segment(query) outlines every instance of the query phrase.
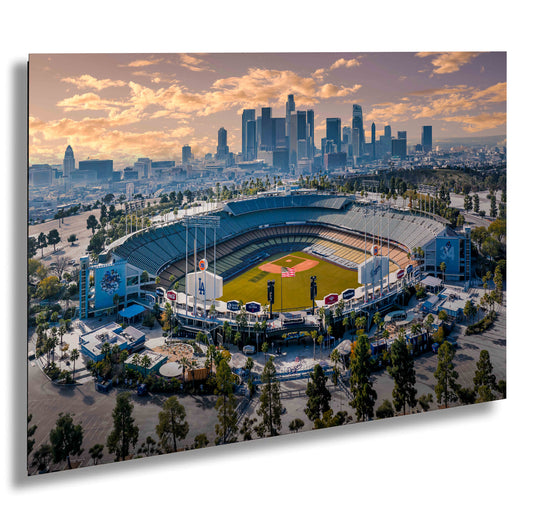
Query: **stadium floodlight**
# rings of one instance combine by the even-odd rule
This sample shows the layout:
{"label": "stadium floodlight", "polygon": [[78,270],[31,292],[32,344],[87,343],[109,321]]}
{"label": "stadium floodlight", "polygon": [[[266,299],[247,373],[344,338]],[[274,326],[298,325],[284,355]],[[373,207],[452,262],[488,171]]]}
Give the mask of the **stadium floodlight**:
{"label": "stadium floodlight", "polygon": [[311,276],[310,279],[310,300],[311,298],[313,304],[312,307],[312,313],[314,316],[315,308],[315,301],[317,293],[316,276]]}
{"label": "stadium floodlight", "polygon": [[268,280],[267,283],[267,298],[270,304],[270,319],[272,319],[272,307],[274,303],[275,297],[275,280]]}

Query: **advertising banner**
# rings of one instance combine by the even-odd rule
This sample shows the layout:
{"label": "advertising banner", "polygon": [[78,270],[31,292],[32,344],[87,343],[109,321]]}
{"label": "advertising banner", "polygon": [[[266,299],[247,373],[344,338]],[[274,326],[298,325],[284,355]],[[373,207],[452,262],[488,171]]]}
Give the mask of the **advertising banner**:
{"label": "advertising banner", "polygon": [[446,269],[445,273],[449,273],[456,274],[460,272],[460,259],[459,238],[452,239],[444,237],[438,237],[436,240],[436,266],[439,271],[440,269],[440,265],[443,261],[446,265]]}
{"label": "advertising banner", "polygon": [[110,265],[98,266],[94,267],[95,295],[95,310],[114,307],[114,295],[125,296],[126,288],[126,272],[125,268],[126,262],[119,262]]}
{"label": "advertising banner", "polygon": [[330,294],[324,298],[324,304],[326,305],[330,305],[335,304],[338,300],[339,296],[337,295],[339,294],[333,293],[331,294]]}
{"label": "advertising banner", "polygon": [[261,305],[259,303],[255,302],[247,302],[245,306],[246,311],[250,313],[256,313],[260,312],[261,309]]}
{"label": "advertising banner", "polygon": [[226,302],[227,310],[232,311],[234,312],[239,311],[239,301],[235,300],[230,301]]}
{"label": "advertising banner", "polygon": [[346,289],[346,290],[342,292],[342,299],[346,301],[346,300],[353,299],[351,298],[355,297],[355,289],[351,288],[353,289]]}

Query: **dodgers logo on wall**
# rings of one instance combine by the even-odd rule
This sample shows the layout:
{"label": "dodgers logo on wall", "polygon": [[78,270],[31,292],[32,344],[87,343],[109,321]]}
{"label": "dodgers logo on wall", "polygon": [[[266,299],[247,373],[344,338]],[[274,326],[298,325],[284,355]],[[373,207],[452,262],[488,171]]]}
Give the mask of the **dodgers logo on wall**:
{"label": "dodgers logo on wall", "polygon": [[200,295],[204,295],[206,294],[206,290],[205,283],[202,279],[203,278],[199,278],[198,289],[199,296]]}
{"label": "dodgers logo on wall", "polygon": [[105,273],[100,283],[101,289],[108,294],[113,294],[118,291],[121,281],[120,274],[116,270],[112,269],[105,272]]}

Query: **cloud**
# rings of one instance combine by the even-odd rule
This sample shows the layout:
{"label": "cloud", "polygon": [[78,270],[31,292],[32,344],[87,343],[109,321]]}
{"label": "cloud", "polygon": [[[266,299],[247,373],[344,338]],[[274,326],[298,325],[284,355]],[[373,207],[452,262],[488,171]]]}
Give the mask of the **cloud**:
{"label": "cloud", "polygon": [[118,65],[121,67],[128,67],[135,68],[147,66],[151,66],[159,63],[164,59],[162,58],[153,58],[149,59],[143,59],[135,60],[127,64],[123,65]]}
{"label": "cloud", "polygon": [[437,56],[432,59],[431,63],[433,66],[433,74],[444,74],[456,72],[462,67],[470,62],[479,55],[479,52],[420,52],[414,55],[418,57],[423,58],[431,56]]}
{"label": "cloud", "polygon": [[61,158],[60,153],[52,154],[49,148],[40,143],[55,144],[56,149],[69,143],[75,151],[77,159],[83,159],[88,156],[95,158],[113,158],[116,166],[124,165],[133,163],[137,157],[149,156],[155,159],[178,155],[178,150],[194,132],[190,126],[175,127],[169,130],[155,130],[138,132],[123,130],[116,128],[114,122],[107,118],[85,118],[81,120],[74,120],[66,118],[48,123],[34,117],[29,117],[30,150],[31,162],[38,162],[45,158],[47,162],[53,162]]}
{"label": "cloud", "polygon": [[358,59],[354,58],[347,60],[343,58],[340,58],[331,65],[330,70],[332,70],[337,69],[342,67],[347,68],[351,68],[357,66],[359,66],[361,63]]}
{"label": "cloud", "polygon": [[204,60],[194,56],[186,54],[180,54],[180,62],[181,66],[193,71],[207,71],[211,72],[215,71],[210,68],[208,63]]}
{"label": "cloud", "polygon": [[79,89],[94,89],[100,91],[104,88],[125,86],[127,84],[121,80],[103,79],[99,79],[87,74],[85,74],[78,77],[66,77],[61,79],[61,81],[73,84]]}
{"label": "cloud", "polygon": [[446,117],[442,119],[449,122],[455,122],[460,123],[465,131],[470,132],[477,132],[495,128],[506,124],[506,113],[502,112],[495,113],[484,113],[472,116],[466,116]]}
{"label": "cloud", "polygon": [[99,111],[100,110],[112,110],[124,107],[130,104],[120,101],[103,99],[98,95],[94,93],[85,93],[80,95],[78,94],[60,101],[56,105],[62,108],[66,111],[91,110]]}

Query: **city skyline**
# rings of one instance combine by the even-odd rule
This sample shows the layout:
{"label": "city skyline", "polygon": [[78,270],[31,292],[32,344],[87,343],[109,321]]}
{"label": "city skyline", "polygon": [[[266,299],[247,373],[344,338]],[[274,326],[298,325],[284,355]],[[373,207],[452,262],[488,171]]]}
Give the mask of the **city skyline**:
{"label": "city skyline", "polygon": [[393,125],[393,132],[406,130],[409,143],[420,142],[420,132],[423,125],[433,125],[433,139],[500,135],[506,133],[506,54],[502,52],[406,53],[240,54],[147,54],[30,55],[29,128],[29,163],[62,163],[67,145],[74,147],[76,159],[113,159],[116,167],[126,167],[145,155],[155,159],[180,159],[182,146],[189,145],[194,155],[216,152],[218,129],[226,128],[229,152],[241,152],[242,110],[272,107],[272,117],[284,117],[288,94],[293,94],[296,109],[314,110],[315,146],[326,135],[326,118],[341,118],[341,127],[352,126],[352,104],[362,106],[366,141],[370,143],[371,127],[375,123],[377,139],[383,132],[384,126]]}

